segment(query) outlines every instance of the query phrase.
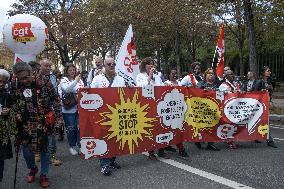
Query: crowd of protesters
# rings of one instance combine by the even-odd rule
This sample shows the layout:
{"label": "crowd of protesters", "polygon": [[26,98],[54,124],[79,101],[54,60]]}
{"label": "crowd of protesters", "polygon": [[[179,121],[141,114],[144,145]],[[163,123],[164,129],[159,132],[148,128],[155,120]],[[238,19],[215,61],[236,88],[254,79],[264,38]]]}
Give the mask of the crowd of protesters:
{"label": "crowd of protesters", "polygon": [[[0,182],[3,178],[4,160],[13,158],[11,138],[11,134],[15,136],[14,142],[16,147],[21,146],[26,164],[29,171],[26,177],[27,183],[33,183],[39,170],[35,162],[41,162],[40,171],[40,185],[44,188],[49,187],[49,182],[47,176],[50,164],[56,166],[60,166],[62,162],[57,158],[56,153],[57,149],[55,135],[59,135],[58,141],[63,141],[65,130],[69,147],[69,151],[71,155],[76,155],[80,153],[80,137],[79,116],[76,98],[78,89],[85,87],[99,88],[116,87],[126,87],[127,83],[115,71],[115,61],[111,56],[104,59],[98,56],[95,60],[96,67],[89,72],[83,70],[79,75],[75,66],[70,63],[66,64],[63,75],[59,72],[52,72],[52,62],[47,59],[42,59],[39,63],[35,62],[31,62],[27,63],[23,62],[16,63],[13,67],[13,72],[10,73],[4,69],[0,69]],[[256,74],[250,71],[247,73],[247,79],[243,82],[237,82],[233,71],[228,67],[224,67],[224,72],[223,79],[218,79],[213,69],[209,68],[202,72],[200,62],[191,63],[191,73],[183,73],[183,78],[178,78],[177,69],[171,69],[168,80],[163,81],[161,74],[156,68],[154,59],[149,57],[142,60],[140,66],[140,74],[137,75],[136,80],[137,87],[143,87],[148,85],[159,86],[183,86],[200,88],[206,90],[217,90],[225,93],[258,91],[267,90],[272,95],[273,87],[270,78],[271,72],[268,66],[264,66],[259,79],[257,79]],[[116,161],[116,157],[99,159],[102,173],[107,176],[111,175],[112,169],[117,169],[121,168]],[[176,151],[176,148],[170,146],[159,149],[157,155],[164,158],[169,158],[167,151]],[[176,145],[179,155],[183,157],[189,157],[182,143]],[[208,142],[206,146],[207,150],[220,151],[213,142]],[[277,148],[270,133],[266,144],[271,147]],[[158,160],[154,151],[149,151],[149,160]],[[229,140],[228,144],[231,149],[237,149],[237,144]],[[202,149],[202,143],[195,143],[198,148]]]}

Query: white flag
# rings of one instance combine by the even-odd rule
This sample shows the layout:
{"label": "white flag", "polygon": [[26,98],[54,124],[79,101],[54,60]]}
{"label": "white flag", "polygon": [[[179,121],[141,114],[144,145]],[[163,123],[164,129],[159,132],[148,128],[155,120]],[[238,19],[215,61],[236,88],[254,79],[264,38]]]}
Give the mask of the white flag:
{"label": "white flag", "polygon": [[131,86],[135,86],[136,84],[135,80],[138,73],[140,73],[138,62],[136,56],[136,48],[134,42],[133,32],[132,29],[132,25],[130,25],[127,31],[119,51],[116,60],[116,72],[119,76],[123,77],[126,82]]}

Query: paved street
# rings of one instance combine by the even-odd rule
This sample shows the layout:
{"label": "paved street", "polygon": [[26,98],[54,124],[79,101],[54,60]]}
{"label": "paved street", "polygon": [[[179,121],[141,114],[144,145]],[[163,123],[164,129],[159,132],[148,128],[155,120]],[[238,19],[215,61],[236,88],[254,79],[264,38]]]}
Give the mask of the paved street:
{"label": "paved street", "polygon": [[[146,156],[141,154],[130,156],[119,157],[118,162],[122,167],[122,169],[113,171],[112,176],[108,177],[101,175],[98,160],[83,160],[78,156],[70,156],[66,139],[62,142],[58,142],[58,153],[64,164],[59,167],[51,167],[49,175],[51,188],[58,189],[73,189],[82,188],[89,189],[100,188],[104,189],[109,188],[161,188],[198,189],[202,188],[209,189],[216,188],[220,189],[231,188],[256,188],[258,189],[275,188],[284,189],[284,125],[278,123],[272,125],[272,133],[279,148],[275,149],[267,146],[264,142],[260,144],[252,142],[239,143],[241,146],[236,150],[229,149],[225,143],[215,144],[222,150],[218,152],[197,149],[193,144],[187,143],[186,148],[190,156],[186,159],[179,158],[176,153],[170,153],[172,159],[168,160],[162,159],[156,162],[148,160]],[[17,189],[31,189],[40,188],[39,183],[39,177],[36,178],[36,182],[31,184],[26,183],[25,176],[28,172],[21,153],[20,157],[17,181]],[[14,166],[15,158],[5,162],[4,179],[0,186],[1,189],[9,189],[13,188],[13,182]]]}

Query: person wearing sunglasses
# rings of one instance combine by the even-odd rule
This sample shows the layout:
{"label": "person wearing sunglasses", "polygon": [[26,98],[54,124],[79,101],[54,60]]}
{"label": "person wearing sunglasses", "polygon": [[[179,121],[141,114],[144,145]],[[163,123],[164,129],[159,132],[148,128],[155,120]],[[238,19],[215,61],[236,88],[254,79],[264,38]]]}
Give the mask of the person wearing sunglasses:
{"label": "person wearing sunglasses", "polygon": [[[116,67],[115,60],[111,57],[107,57],[104,62],[104,70],[100,73],[94,77],[90,85],[92,89],[93,88],[99,88],[118,87],[126,87],[125,81],[122,77],[117,75],[115,71],[115,65]],[[101,173],[106,176],[110,176],[112,172],[112,169],[119,169],[121,168],[119,164],[115,161],[117,157],[114,157],[110,158],[101,158],[99,159],[101,168]]]}

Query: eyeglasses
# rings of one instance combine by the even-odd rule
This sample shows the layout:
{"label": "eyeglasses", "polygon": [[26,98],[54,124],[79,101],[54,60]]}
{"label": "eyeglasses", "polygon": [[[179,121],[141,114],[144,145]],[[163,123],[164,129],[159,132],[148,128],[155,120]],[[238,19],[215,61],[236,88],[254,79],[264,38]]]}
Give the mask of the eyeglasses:
{"label": "eyeglasses", "polygon": [[111,66],[115,66],[117,64],[113,63],[107,63],[106,65],[110,67]]}

